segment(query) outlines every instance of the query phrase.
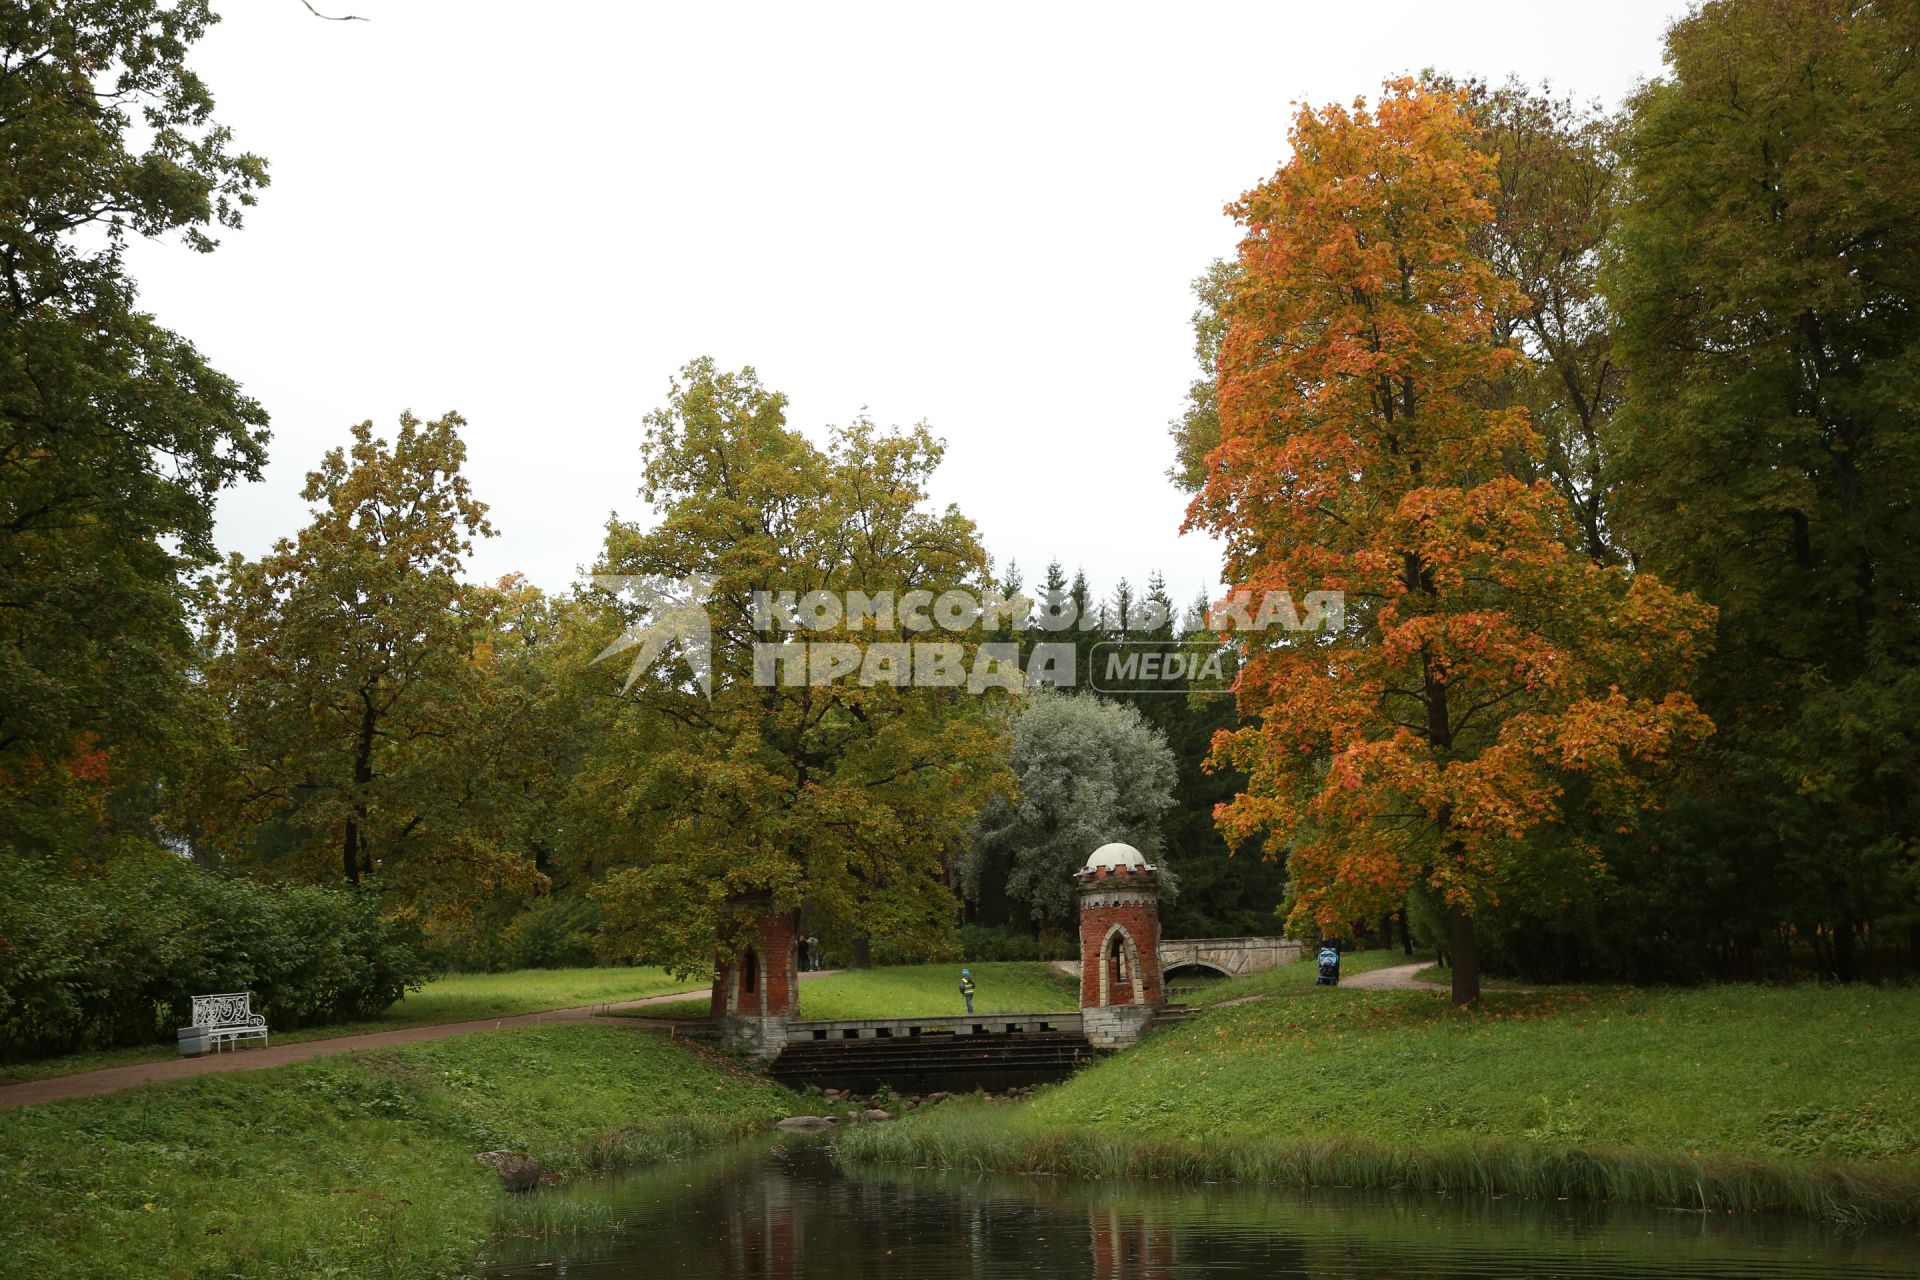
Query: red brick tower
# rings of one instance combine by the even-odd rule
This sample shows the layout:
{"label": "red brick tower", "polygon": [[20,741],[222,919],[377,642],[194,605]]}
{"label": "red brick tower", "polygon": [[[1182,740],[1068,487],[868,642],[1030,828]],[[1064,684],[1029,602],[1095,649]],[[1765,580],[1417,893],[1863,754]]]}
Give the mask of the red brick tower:
{"label": "red brick tower", "polygon": [[1138,1041],[1165,1002],[1159,956],[1158,873],[1137,850],[1126,844],[1110,843],[1095,851],[1075,877],[1080,906],[1081,970],[1081,1010],[1086,1036],[1096,1046],[1113,1047]]}
{"label": "red brick tower", "polygon": [[721,1029],[723,1042],[767,1058],[777,1054],[785,1041],[787,1021],[798,1014],[797,913],[771,910],[768,902],[740,903],[741,910],[753,912],[744,946],[735,954],[722,953],[716,960],[712,1005],[713,1014]]}

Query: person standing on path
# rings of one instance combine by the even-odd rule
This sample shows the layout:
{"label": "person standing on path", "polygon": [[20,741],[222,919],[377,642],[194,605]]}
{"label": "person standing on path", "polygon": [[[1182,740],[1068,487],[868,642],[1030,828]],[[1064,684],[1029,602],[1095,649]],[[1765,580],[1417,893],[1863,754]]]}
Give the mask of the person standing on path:
{"label": "person standing on path", "polygon": [[960,976],[959,989],[966,1004],[966,1012],[970,1015],[974,1013],[973,1001],[975,990],[975,984],[969,969],[963,968]]}

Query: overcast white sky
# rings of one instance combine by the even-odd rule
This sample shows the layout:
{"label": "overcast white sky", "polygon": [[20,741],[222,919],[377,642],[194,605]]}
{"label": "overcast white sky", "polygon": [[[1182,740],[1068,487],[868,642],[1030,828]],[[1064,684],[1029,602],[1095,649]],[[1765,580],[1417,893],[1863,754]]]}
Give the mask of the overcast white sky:
{"label": "overcast white sky", "polygon": [[321,12],[366,14],[371,22],[319,22],[293,0],[232,1],[195,60],[240,144],[269,158],[274,181],[246,226],[209,258],[170,245],[141,248],[132,261],[148,306],[247,386],[274,417],[268,479],[222,498],[220,542],[252,555],[304,523],[303,474],[358,421],[458,410],[468,418],[469,471],[500,532],[475,558],[478,578],[518,570],[557,590],[595,557],[608,513],[638,519],[639,421],[691,356],[756,366],[809,432],[867,411],[883,425],[927,420],[950,447],[935,493],[973,517],[998,564],[1017,558],[1031,582],[1050,556],[1085,568],[1098,588],[1160,568],[1180,602],[1219,578],[1215,546],[1179,530],[1186,500],[1168,481],[1167,427],[1192,376],[1189,281],[1236,241],[1221,207],[1281,161],[1290,102],[1344,100],[1422,66],[1498,78],[1514,72],[1612,103],[1658,69],[1661,34],[1684,0],[1318,4],[1067,5],[496,3],[467,0],[314,0]]}

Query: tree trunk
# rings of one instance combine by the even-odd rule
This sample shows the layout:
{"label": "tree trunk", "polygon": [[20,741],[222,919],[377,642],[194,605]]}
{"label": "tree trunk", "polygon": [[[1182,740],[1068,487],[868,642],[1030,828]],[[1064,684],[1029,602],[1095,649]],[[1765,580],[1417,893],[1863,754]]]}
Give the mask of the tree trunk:
{"label": "tree trunk", "polygon": [[866,970],[872,967],[870,951],[870,938],[864,934],[856,934],[851,942],[848,968],[859,970]]}
{"label": "tree trunk", "polygon": [[1416,953],[1411,937],[1407,911],[1404,906],[1398,914],[1398,927],[1400,939],[1404,955],[1410,958]]}
{"label": "tree trunk", "polygon": [[1853,982],[1858,980],[1861,972],[1856,943],[1855,927],[1851,921],[1843,920],[1833,929],[1834,973],[1841,982]]}
{"label": "tree trunk", "polygon": [[1449,949],[1452,958],[1451,977],[1451,994],[1454,1005],[1476,1004],[1481,995],[1480,970],[1472,915],[1465,910],[1450,904],[1446,908],[1448,921]]}
{"label": "tree trunk", "polygon": [[348,819],[343,844],[343,867],[348,883],[357,887],[361,882],[363,865],[371,865],[361,852],[361,827],[366,811],[366,789],[373,776],[371,760],[377,719],[370,697],[362,690],[363,714],[359,730],[353,769],[354,796],[353,815]]}

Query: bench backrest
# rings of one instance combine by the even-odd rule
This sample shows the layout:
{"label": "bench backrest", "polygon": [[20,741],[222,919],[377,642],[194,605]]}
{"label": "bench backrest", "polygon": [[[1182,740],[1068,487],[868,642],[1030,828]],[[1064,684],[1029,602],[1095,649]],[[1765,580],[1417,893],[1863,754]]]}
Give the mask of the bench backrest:
{"label": "bench backrest", "polygon": [[245,1024],[251,1016],[249,992],[193,996],[191,1025],[197,1027],[220,1027]]}

